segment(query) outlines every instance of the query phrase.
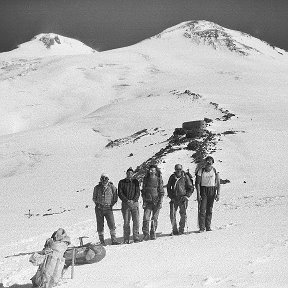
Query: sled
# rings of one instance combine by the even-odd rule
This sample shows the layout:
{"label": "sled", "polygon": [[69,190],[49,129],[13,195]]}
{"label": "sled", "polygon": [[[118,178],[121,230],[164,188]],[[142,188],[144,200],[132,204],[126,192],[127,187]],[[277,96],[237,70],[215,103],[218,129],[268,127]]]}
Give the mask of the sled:
{"label": "sled", "polygon": [[98,244],[94,244],[90,242],[85,244],[83,244],[83,238],[89,238],[85,236],[81,237],[79,237],[80,242],[80,246],[76,246],[74,247],[68,248],[64,254],[65,262],[65,266],[68,267],[71,265],[77,265],[90,264],[95,263],[100,261],[104,258],[106,254],[106,250],[105,249],[102,245]]}
{"label": "sled", "polygon": [[65,267],[63,268],[67,269],[70,266],[72,266],[71,271],[71,279],[75,278],[74,277],[74,266],[77,265],[90,264],[98,262],[102,260],[105,256],[106,255],[106,251],[104,247],[100,244],[94,244],[90,242],[85,244],[83,244],[83,238],[90,238],[86,236],[81,236],[83,237],[79,237],[80,242],[80,246],[75,246],[67,249],[64,254],[65,262]]}

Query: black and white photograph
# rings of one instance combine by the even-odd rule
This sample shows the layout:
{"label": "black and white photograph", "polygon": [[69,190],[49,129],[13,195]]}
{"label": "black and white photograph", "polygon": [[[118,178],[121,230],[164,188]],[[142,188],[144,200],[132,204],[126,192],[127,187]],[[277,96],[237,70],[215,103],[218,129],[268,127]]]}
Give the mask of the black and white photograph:
{"label": "black and white photograph", "polygon": [[0,0],[0,210],[1,226],[0,249],[0,288],[209,288],[288,288],[288,121],[288,0],[16,0]]}

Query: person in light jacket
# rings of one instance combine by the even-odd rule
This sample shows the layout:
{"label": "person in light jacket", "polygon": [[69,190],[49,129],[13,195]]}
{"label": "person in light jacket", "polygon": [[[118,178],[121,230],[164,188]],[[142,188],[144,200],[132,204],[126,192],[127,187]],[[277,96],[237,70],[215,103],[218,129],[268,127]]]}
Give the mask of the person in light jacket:
{"label": "person in light jacket", "polygon": [[213,157],[209,156],[205,160],[205,166],[199,169],[196,176],[196,186],[197,194],[198,208],[199,232],[201,233],[205,231],[211,231],[211,227],[212,213],[214,200],[219,201],[220,197],[220,178],[219,174],[213,166],[214,162]]}
{"label": "person in light jacket", "polygon": [[99,184],[94,187],[93,197],[93,201],[95,204],[95,210],[97,225],[97,230],[99,237],[100,242],[102,245],[106,245],[104,238],[104,218],[106,218],[107,223],[110,230],[111,240],[111,244],[114,245],[120,244],[116,239],[116,229],[113,211],[112,212],[112,207],[114,206],[118,199],[117,193],[117,189],[115,187],[112,182],[109,182],[109,177],[106,173],[102,173]]}

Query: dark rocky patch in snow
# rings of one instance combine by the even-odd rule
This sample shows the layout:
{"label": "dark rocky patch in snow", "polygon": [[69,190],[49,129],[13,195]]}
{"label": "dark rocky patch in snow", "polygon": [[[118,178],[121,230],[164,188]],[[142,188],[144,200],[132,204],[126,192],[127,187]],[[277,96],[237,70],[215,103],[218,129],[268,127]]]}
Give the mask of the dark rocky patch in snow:
{"label": "dark rocky patch in snow", "polygon": [[126,144],[133,143],[134,143],[143,137],[149,135],[153,135],[157,133],[165,131],[159,128],[155,128],[153,129],[148,131],[148,129],[143,129],[129,136],[123,138],[115,139],[117,140],[112,140],[104,147],[108,148],[119,147]]}
{"label": "dark rocky patch in snow", "polygon": [[151,157],[141,164],[135,169],[135,175],[137,179],[141,182],[148,168],[152,164],[157,165],[162,162],[164,157],[169,154],[179,150],[186,149],[196,151],[192,154],[193,162],[198,163],[202,162],[205,157],[210,153],[214,152],[214,148],[216,144],[216,134],[211,132],[206,129],[201,129],[199,133],[195,133],[198,131],[194,131],[196,136],[190,137],[188,130],[181,128],[176,128],[173,134],[167,141],[167,145],[156,153]]}
{"label": "dark rocky patch in snow", "polygon": [[222,121],[226,121],[231,119],[232,117],[236,116],[235,114],[230,112],[229,110],[219,107],[219,104],[212,102],[210,102],[210,105],[214,106],[214,108],[222,113],[224,115],[220,118],[216,118],[216,120]]}
{"label": "dark rocky patch in snow", "polygon": [[240,133],[245,133],[245,131],[240,131],[229,130],[222,132],[221,135],[228,135]]}
{"label": "dark rocky patch in snow", "polygon": [[230,180],[226,179],[220,179],[220,184],[226,184],[232,182]]}
{"label": "dark rocky patch in snow", "polygon": [[172,94],[173,95],[177,95],[179,97],[183,96],[187,96],[187,95],[191,97],[193,100],[197,100],[203,97],[199,94],[192,92],[188,89],[186,89],[186,90],[182,92],[178,90],[172,90],[168,92]]}
{"label": "dark rocky patch in snow", "polygon": [[52,48],[50,47],[56,44],[54,43],[61,44],[61,42],[58,36],[59,35],[53,36],[52,36],[48,34],[43,36],[38,40],[40,41],[44,44],[47,49],[48,49]]}

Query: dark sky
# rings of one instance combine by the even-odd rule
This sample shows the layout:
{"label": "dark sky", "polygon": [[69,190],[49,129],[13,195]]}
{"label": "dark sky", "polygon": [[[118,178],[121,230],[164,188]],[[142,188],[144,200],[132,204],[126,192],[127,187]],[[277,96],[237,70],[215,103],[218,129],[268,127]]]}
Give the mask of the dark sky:
{"label": "dark sky", "polygon": [[80,40],[89,46],[100,51],[131,45],[156,34],[167,28],[184,21],[195,20],[205,20],[214,22],[224,27],[245,32],[283,49],[288,50],[288,0],[45,0],[0,0],[0,52],[12,50],[19,44],[28,41],[37,34],[51,32]]}

